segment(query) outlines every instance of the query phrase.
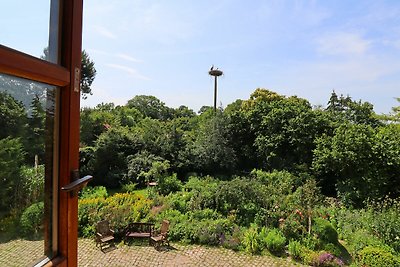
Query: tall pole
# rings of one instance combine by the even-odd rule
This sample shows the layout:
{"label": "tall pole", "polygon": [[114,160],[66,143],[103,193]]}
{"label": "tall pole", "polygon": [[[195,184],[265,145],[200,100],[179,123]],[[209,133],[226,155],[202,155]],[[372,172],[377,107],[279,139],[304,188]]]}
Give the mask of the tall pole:
{"label": "tall pole", "polygon": [[214,69],[214,66],[212,66],[209,72],[209,75],[214,76],[214,113],[216,113],[217,103],[217,81],[218,77],[222,75],[223,73],[222,71],[217,68],[218,69]]}
{"label": "tall pole", "polygon": [[214,112],[216,112],[217,100],[217,76],[215,76],[214,79],[215,79],[214,86]]}

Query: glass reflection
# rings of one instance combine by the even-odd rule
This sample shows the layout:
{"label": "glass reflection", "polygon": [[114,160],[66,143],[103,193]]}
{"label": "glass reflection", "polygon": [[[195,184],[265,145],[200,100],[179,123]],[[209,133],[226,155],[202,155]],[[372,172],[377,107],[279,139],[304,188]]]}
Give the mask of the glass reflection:
{"label": "glass reflection", "polygon": [[52,256],[52,219],[53,194],[52,190],[54,173],[53,165],[55,136],[56,102],[57,87],[0,74],[0,193],[0,266],[7,266],[11,263],[15,266],[25,266],[41,259]]}
{"label": "glass reflection", "polygon": [[36,57],[44,59],[53,63],[58,63],[59,9],[59,4],[60,0],[37,0],[33,1],[19,0],[11,1],[0,1],[0,25],[2,25],[0,44],[12,48]]}

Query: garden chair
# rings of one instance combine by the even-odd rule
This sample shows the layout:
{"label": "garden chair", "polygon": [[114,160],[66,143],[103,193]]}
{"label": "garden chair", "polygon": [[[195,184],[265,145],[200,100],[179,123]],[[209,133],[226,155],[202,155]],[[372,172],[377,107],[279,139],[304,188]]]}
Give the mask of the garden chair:
{"label": "garden chair", "polygon": [[167,220],[163,220],[160,230],[161,231],[156,232],[156,231],[152,233],[151,240],[153,244],[154,244],[155,248],[159,248],[162,245],[166,244],[169,246],[168,234],[169,226],[169,221]]}
{"label": "garden chair", "polygon": [[96,226],[96,246],[100,245],[101,250],[103,250],[103,245],[104,245],[108,244],[109,246],[114,245],[114,231],[110,229],[109,224],[110,223],[106,220],[101,220],[103,221],[99,221]]}

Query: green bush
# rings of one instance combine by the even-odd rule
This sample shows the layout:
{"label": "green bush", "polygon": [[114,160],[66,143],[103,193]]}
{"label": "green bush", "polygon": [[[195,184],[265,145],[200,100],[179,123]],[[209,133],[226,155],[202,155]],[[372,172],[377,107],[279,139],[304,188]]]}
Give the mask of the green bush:
{"label": "green bush", "polygon": [[21,170],[20,189],[19,191],[16,187],[15,202],[19,204],[15,208],[23,209],[34,203],[42,201],[44,199],[45,167],[44,165],[38,165],[37,168],[33,167],[31,168],[26,166],[22,166]]}
{"label": "green bush", "polygon": [[224,239],[222,243],[223,247],[237,251],[243,249],[242,244],[242,242],[244,234],[243,230],[237,226],[235,226],[231,234],[225,234]]}
{"label": "green bush", "polygon": [[197,225],[194,237],[195,237],[195,242],[200,244],[211,245],[218,245],[222,244],[224,240],[225,234],[232,232],[233,223],[226,219],[218,219],[216,220],[206,220],[200,221]]}
{"label": "green bush", "polygon": [[366,246],[382,247],[384,242],[388,246],[392,247],[395,251],[400,252],[400,221],[398,218],[398,214],[400,214],[400,201],[396,200],[384,199],[384,200],[368,204],[366,209],[358,210],[340,208],[335,212],[339,232],[341,239],[347,240],[352,254],[356,253]]}
{"label": "green bush", "polygon": [[134,193],[136,189],[137,185],[138,184],[134,183],[130,182],[131,183],[123,184],[122,187],[122,191],[128,193]]}
{"label": "green bush", "polygon": [[389,199],[387,198],[382,201],[377,202],[373,203],[369,206],[368,210],[371,214],[372,223],[370,224],[371,232],[375,233],[381,239],[388,245],[400,253],[400,221],[399,217],[400,211],[400,199]]}
{"label": "green bush", "polygon": [[303,248],[300,242],[295,240],[290,240],[288,246],[289,255],[294,259],[299,260],[301,259],[302,252]]}
{"label": "green bush", "polygon": [[262,244],[259,239],[258,232],[258,228],[253,225],[244,232],[244,234],[243,241],[242,241],[245,251],[252,254],[259,254],[263,249]]}
{"label": "green bush", "polygon": [[319,244],[319,240],[315,236],[311,235],[305,235],[301,240],[302,245],[308,249],[311,250],[316,250],[318,248]]}
{"label": "green bush", "polygon": [[152,203],[152,201],[139,194],[122,193],[118,193],[106,198],[92,198],[80,199],[78,208],[79,234],[86,237],[92,236],[94,233],[95,226],[98,221],[105,219],[109,220],[111,226],[115,231],[117,235],[122,235],[125,227],[131,222],[146,221],[149,219],[150,210]]}
{"label": "green bush", "polygon": [[281,254],[284,250],[286,242],[286,239],[282,232],[277,229],[271,229],[273,230],[269,231],[265,239],[266,248],[273,254]]}
{"label": "green bush", "polygon": [[335,245],[338,241],[338,234],[336,230],[335,230],[330,222],[324,219],[320,218],[314,218],[314,223],[312,228],[312,232],[319,238],[322,243],[335,243]]}
{"label": "green bush", "polygon": [[103,186],[88,187],[90,186],[83,188],[80,192],[79,198],[81,199],[98,198],[107,198],[108,196],[107,189]]}
{"label": "green bush", "polygon": [[168,195],[166,198],[166,201],[170,208],[176,210],[181,211],[179,212],[184,212],[188,211],[188,203],[190,199],[192,194],[185,192],[176,192],[178,193]]}
{"label": "green bush", "polygon": [[358,230],[357,230],[352,234],[348,236],[349,243],[347,247],[351,255],[355,255],[363,249],[368,246],[373,247],[381,247],[385,246],[385,245],[382,240],[381,240],[364,229],[360,229]]}
{"label": "green bush", "polygon": [[164,219],[168,220],[170,223],[169,232],[169,236],[170,240],[175,241],[181,241],[186,242],[184,241],[191,242],[186,238],[188,235],[188,227],[189,229],[190,225],[188,222],[188,216],[185,214],[180,212],[180,211],[172,209],[167,209],[158,214],[156,218],[155,219],[156,221],[160,221]]}
{"label": "green bush", "polygon": [[335,256],[340,256],[342,252],[341,251],[340,247],[336,244],[330,243],[326,243],[328,244],[324,244],[322,248],[323,250],[332,254]]}
{"label": "green bush", "polygon": [[28,237],[37,236],[40,232],[43,226],[44,210],[44,204],[43,202],[39,202],[33,204],[26,209],[25,210],[22,214],[20,220],[20,224],[22,233]]}
{"label": "green bush", "polygon": [[399,265],[396,259],[393,254],[389,252],[384,249],[377,247],[364,247],[366,248],[362,249],[358,255],[358,264],[359,266],[368,267],[390,267],[388,266],[398,267]]}
{"label": "green bush", "polygon": [[175,172],[173,175],[164,177],[158,179],[158,188],[159,192],[163,195],[167,195],[170,193],[176,192],[181,190],[182,186],[182,182],[177,178],[177,174]]}
{"label": "green bush", "polygon": [[232,221],[223,217],[215,211],[210,209],[191,211],[185,214],[184,214],[177,210],[173,210],[169,209],[162,212],[158,215],[156,220],[167,219],[170,221],[170,228],[169,235],[171,240],[182,241],[186,243],[191,243],[211,245],[219,245],[224,243],[226,236],[232,235],[235,226]]}

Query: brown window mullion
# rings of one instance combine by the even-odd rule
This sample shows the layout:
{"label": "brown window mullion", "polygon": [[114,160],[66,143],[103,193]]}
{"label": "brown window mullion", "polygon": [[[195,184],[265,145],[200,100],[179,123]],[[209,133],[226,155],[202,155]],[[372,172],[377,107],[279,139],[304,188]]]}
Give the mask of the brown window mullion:
{"label": "brown window mullion", "polygon": [[0,45],[0,73],[9,74],[15,76],[53,85],[60,86],[67,86],[70,82],[70,73],[68,69],[63,67],[40,59],[18,51],[12,49],[2,45]]}

